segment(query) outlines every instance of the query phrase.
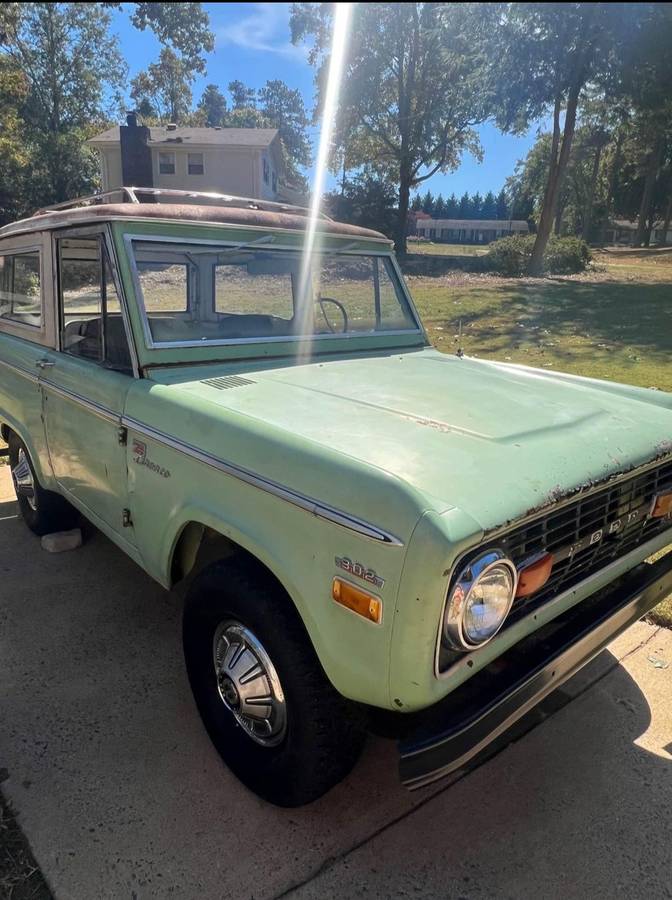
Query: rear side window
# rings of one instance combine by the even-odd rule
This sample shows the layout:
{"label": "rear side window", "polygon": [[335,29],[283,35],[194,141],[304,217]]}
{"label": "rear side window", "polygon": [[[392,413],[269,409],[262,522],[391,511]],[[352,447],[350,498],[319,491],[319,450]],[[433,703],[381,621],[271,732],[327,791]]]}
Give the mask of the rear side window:
{"label": "rear side window", "polygon": [[0,255],[0,318],[8,320],[39,329],[42,324],[41,284],[40,269],[40,255],[38,250]]}

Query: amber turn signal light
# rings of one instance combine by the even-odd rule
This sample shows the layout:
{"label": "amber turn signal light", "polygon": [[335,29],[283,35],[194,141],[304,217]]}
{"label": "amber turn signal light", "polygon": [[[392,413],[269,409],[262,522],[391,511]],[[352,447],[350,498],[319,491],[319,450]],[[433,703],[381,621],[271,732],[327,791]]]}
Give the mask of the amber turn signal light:
{"label": "amber turn signal light", "polygon": [[551,574],[553,563],[553,555],[549,553],[543,556],[519,571],[518,584],[516,593],[516,597],[527,597],[539,590],[548,580]]}
{"label": "amber turn signal light", "polygon": [[381,600],[339,578],[334,578],[332,586],[332,597],[336,602],[378,625],[382,619],[382,604]]}
{"label": "amber turn signal light", "polygon": [[650,513],[650,517],[655,518],[660,518],[672,513],[672,490],[664,493],[660,493],[655,496],[653,500]]}

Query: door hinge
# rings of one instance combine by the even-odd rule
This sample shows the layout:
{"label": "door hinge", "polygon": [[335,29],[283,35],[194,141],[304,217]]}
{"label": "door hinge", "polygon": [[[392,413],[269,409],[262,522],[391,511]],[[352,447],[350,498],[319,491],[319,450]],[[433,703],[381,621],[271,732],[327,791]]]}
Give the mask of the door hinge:
{"label": "door hinge", "polygon": [[119,445],[123,446],[127,446],[127,441],[128,433],[127,428],[123,426],[120,426],[117,431]]}
{"label": "door hinge", "polygon": [[125,528],[134,526],[131,518],[131,514],[130,509],[124,508],[122,512],[122,526]]}

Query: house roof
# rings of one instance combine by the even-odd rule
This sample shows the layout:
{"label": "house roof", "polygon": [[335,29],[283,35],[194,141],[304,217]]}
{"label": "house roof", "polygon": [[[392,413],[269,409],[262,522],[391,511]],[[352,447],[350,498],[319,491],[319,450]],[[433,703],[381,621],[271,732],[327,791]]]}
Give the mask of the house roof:
{"label": "house roof", "polygon": [[[178,127],[170,130],[165,126],[150,126],[149,131],[150,135],[148,144],[153,145],[173,145],[177,144],[194,145],[238,146],[253,147],[268,147],[278,135],[278,130],[271,128],[214,128]],[[120,126],[116,125],[89,139],[86,143],[94,145],[102,145],[120,143]]]}
{"label": "house roof", "polygon": [[462,229],[472,229],[476,228],[485,229],[503,229],[522,230],[529,231],[529,226],[526,220],[511,220],[459,219],[423,219],[418,222],[418,227],[432,227]]}

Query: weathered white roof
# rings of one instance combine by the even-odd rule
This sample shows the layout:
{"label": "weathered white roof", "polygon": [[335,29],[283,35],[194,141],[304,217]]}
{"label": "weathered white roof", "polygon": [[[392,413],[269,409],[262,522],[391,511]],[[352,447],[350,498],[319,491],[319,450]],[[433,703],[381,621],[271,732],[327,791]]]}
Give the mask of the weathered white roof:
{"label": "weathered white roof", "polygon": [[417,221],[417,228],[477,229],[518,230],[529,231],[529,227],[527,221],[523,220],[496,220],[474,219],[423,219]]}
{"label": "weathered white roof", "polygon": [[[278,135],[278,130],[270,128],[214,128],[178,127],[170,130],[165,126],[150,126],[149,145],[204,145],[262,147],[268,147]],[[87,143],[97,145],[116,144],[120,143],[120,126],[116,125],[89,139]]]}

